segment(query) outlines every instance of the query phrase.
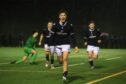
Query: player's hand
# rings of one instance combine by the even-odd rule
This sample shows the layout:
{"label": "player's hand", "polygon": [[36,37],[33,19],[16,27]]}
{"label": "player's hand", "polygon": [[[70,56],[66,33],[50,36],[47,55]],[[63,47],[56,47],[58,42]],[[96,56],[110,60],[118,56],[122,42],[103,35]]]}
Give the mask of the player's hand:
{"label": "player's hand", "polygon": [[87,42],[86,43],[85,41],[84,46],[87,46]]}
{"label": "player's hand", "polygon": [[78,53],[79,52],[79,48],[77,47],[75,47],[74,50],[75,53]]}
{"label": "player's hand", "polygon": [[39,46],[41,46],[41,42],[39,42]]}
{"label": "player's hand", "polygon": [[98,40],[99,45],[101,42],[101,40]]}

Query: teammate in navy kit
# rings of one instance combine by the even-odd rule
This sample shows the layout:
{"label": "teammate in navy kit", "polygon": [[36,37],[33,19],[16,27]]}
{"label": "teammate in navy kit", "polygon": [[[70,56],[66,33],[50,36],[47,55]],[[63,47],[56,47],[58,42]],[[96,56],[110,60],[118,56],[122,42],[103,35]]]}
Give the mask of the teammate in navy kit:
{"label": "teammate in navy kit", "polygon": [[56,68],[54,66],[54,40],[52,39],[54,39],[53,35],[54,37],[54,32],[52,30],[53,26],[53,22],[51,21],[49,21],[47,25],[47,28],[43,29],[43,31],[40,37],[39,45],[41,45],[43,39],[44,41],[44,48],[46,56],[46,60],[45,67],[48,67],[50,62],[50,59],[49,59],[51,56],[51,69],[52,69]]}
{"label": "teammate in navy kit", "polygon": [[55,39],[54,43],[55,41],[54,45],[55,43],[56,52],[60,59],[61,63],[63,63],[63,81],[66,81],[67,80],[68,70],[68,65],[67,61],[70,50],[70,39],[71,41],[72,42],[74,47],[75,47],[75,52],[78,52],[78,48],[76,42],[75,35],[72,24],[70,24],[67,20],[67,12],[65,10],[61,10],[59,13],[59,21],[55,23],[53,30],[54,34],[55,33],[54,37],[55,37],[54,41]]}
{"label": "teammate in navy kit", "polygon": [[89,61],[89,63],[91,67],[91,69],[94,69],[94,64],[93,60],[96,58],[98,58],[99,46],[99,45],[101,42],[101,35],[100,37],[101,33],[98,29],[95,28],[95,24],[92,20],[89,24],[89,28],[85,31],[84,36],[84,45],[87,46],[87,50]]}

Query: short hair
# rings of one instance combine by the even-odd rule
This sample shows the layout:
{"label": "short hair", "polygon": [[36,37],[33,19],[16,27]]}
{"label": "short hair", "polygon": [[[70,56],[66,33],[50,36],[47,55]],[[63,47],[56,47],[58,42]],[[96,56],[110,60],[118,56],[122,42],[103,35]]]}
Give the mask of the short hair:
{"label": "short hair", "polygon": [[52,23],[54,22],[50,20],[49,22],[48,20],[48,23]]}
{"label": "short hair", "polygon": [[61,13],[66,13],[64,14],[68,15],[68,12],[66,10],[62,9],[58,12],[59,16]]}
{"label": "short hair", "polygon": [[94,21],[90,21],[89,24],[93,24],[91,23],[95,24],[95,22]]}

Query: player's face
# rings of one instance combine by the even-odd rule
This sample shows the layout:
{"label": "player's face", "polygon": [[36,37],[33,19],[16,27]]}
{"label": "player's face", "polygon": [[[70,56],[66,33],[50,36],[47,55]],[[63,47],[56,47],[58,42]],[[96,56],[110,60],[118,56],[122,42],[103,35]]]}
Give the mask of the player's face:
{"label": "player's face", "polygon": [[59,16],[60,21],[65,22],[67,18],[67,17],[66,13],[60,13]]}
{"label": "player's face", "polygon": [[51,23],[50,21],[47,25],[48,29],[52,29],[53,25],[52,21]]}
{"label": "player's face", "polygon": [[95,28],[95,24],[94,23],[90,23],[89,26],[90,29],[94,29]]}
{"label": "player's face", "polygon": [[38,36],[38,32],[35,32],[33,36],[36,38]]}

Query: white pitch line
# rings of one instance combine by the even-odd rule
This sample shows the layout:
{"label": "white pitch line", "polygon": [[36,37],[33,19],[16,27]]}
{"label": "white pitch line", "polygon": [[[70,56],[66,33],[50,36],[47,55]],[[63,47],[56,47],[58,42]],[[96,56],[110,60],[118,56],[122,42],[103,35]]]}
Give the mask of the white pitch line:
{"label": "white pitch line", "polygon": [[111,60],[120,58],[122,57],[115,57],[113,58],[109,58],[105,60]]}
{"label": "white pitch line", "polygon": [[[74,64],[68,65],[69,67],[74,66],[85,64],[86,63],[77,63],[79,64]],[[55,68],[62,68],[62,66],[58,67]]]}
{"label": "white pitch line", "polygon": [[10,63],[0,63],[0,65],[8,64]]}
{"label": "white pitch line", "polygon": [[[22,70],[0,70],[2,72],[54,72],[52,71],[34,71]],[[69,67],[74,66],[85,64],[86,63],[80,63],[78,64],[72,64],[67,66],[71,66]],[[56,68],[62,68],[62,66],[58,67]]]}
{"label": "white pitch line", "polygon": [[85,84],[95,84],[101,81],[106,80],[110,78],[112,78],[126,73],[126,70],[122,71],[106,76],[95,80],[90,81],[87,83]]}
{"label": "white pitch line", "polygon": [[[68,66],[70,66],[81,65],[86,63],[80,63],[78,64],[72,64]],[[9,64],[11,63],[0,63],[0,65]],[[59,66],[58,68],[60,68]]]}
{"label": "white pitch line", "polygon": [[[30,71],[26,70],[0,70],[2,72],[49,72],[47,71],[32,71],[28,70]],[[51,71],[50,70],[50,72],[51,72]]]}

